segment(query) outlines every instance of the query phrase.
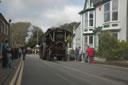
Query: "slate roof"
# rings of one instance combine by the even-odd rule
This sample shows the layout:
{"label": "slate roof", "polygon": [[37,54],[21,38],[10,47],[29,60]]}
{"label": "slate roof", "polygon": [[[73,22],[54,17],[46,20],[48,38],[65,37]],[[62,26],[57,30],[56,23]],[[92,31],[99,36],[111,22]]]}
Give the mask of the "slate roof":
{"label": "slate roof", "polygon": [[103,0],[91,0],[91,1],[94,5]]}

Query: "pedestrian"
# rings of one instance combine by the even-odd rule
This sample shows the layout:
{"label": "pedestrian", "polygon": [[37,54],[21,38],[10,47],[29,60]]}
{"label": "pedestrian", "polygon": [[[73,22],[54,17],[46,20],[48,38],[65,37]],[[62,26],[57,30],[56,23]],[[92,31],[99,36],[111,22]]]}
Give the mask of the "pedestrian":
{"label": "pedestrian", "polygon": [[8,47],[7,55],[8,61],[8,67],[11,68],[12,66],[12,56],[11,49],[12,48]]}
{"label": "pedestrian", "polygon": [[94,48],[92,48],[88,46],[88,48],[86,52],[88,56],[88,62],[91,63],[92,63],[92,62],[94,59]]}
{"label": "pedestrian", "polygon": [[19,50],[19,57],[21,57],[22,52],[21,48],[17,49]]}
{"label": "pedestrian", "polygon": [[79,50],[76,46],[75,53],[76,57],[75,55],[75,61],[77,61],[79,54]]}
{"label": "pedestrian", "polygon": [[81,47],[79,47],[79,52],[78,57],[78,61],[81,61],[82,53]]}
{"label": "pedestrian", "polygon": [[2,61],[2,67],[5,68],[6,68],[8,63],[7,54],[8,48],[7,50],[8,41],[6,39],[2,44],[2,59],[3,63]]}
{"label": "pedestrian", "polygon": [[24,47],[23,49],[23,60],[25,60],[26,53],[26,49]]}
{"label": "pedestrian", "polygon": [[83,61],[87,63],[88,61],[88,51],[89,45],[88,47],[85,51]]}

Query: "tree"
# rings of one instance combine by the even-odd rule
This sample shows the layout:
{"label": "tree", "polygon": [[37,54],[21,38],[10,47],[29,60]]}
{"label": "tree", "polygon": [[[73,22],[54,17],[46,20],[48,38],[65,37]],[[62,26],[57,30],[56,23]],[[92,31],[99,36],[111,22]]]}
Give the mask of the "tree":
{"label": "tree", "polygon": [[[44,34],[42,30],[40,30],[42,29],[36,26],[33,26],[33,28],[34,28],[32,32],[33,32],[33,34],[29,40],[28,41],[27,46],[33,48],[38,44],[39,46],[42,42],[43,38],[43,34]],[[38,42],[37,40],[38,37]]]}
{"label": "tree", "polygon": [[18,22],[16,23],[12,23],[11,26],[11,44],[12,46],[17,45],[24,45],[25,39],[27,35],[28,29],[30,27],[31,23],[27,22]]}
{"label": "tree", "polygon": [[113,32],[107,31],[103,32],[102,32],[100,36],[100,40],[99,44],[98,53],[99,55],[107,59],[108,60],[114,60],[115,58],[113,51],[113,49],[117,49],[118,47],[118,41],[116,37],[111,33]]}

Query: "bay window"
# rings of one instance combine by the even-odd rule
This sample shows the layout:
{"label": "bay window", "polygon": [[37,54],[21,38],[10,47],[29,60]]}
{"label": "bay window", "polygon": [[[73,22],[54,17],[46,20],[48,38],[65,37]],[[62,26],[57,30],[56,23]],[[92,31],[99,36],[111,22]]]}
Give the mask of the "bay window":
{"label": "bay window", "polygon": [[94,12],[92,11],[88,11],[90,12],[86,12],[85,15],[85,31],[89,30],[88,29],[88,27],[92,27],[94,23]]}
{"label": "bay window", "polygon": [[93,26],[93,11],[90,11],[89,14],[89,26]]}
{"label": "bay window", "polygon": [[109,2],[105,4],[104,7],[104,22],[106,22],[110,21],[110,2]]}
{"label": "bay window", "polygon": [[88,12],[86,12],[85,15],[85,27],[88,27]]}
{"label": "bay window", "polygon": [[118,19],[118,9],[119,5],[118,7],[119,1],[120,0],[112,0],[112,1],[111,5],[110,2],[107,2],[104,6],[104,22],[115,21],[119,20]]}
{"label": "bay window", "polygon": [[118,20],[118,0],[112,0],[112,21]]}
{"label": "bay window", "polygon": [[89,44],[93,44],[93,36],[89,36]]}

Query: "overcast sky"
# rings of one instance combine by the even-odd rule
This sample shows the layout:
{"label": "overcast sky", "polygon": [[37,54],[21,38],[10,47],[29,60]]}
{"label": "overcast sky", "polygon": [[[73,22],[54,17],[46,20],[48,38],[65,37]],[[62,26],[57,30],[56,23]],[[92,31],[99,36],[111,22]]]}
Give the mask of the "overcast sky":
{"label": "overcast sky", "polygon": [[61,25],[65,23],[69,23],[75,21],[79,22],[80,20],[80,15],[77,13],[79,12],[83,9],[85,0],[0,0],[3,2],[1,3],[0,4],[0,12],[8,19],[12,18],[12,22],[21,22],[19,21],[26,22],[30,22],[34,25],[36,25],[42,28],[43,31],[46,31],[48,27],[57,26]]}

